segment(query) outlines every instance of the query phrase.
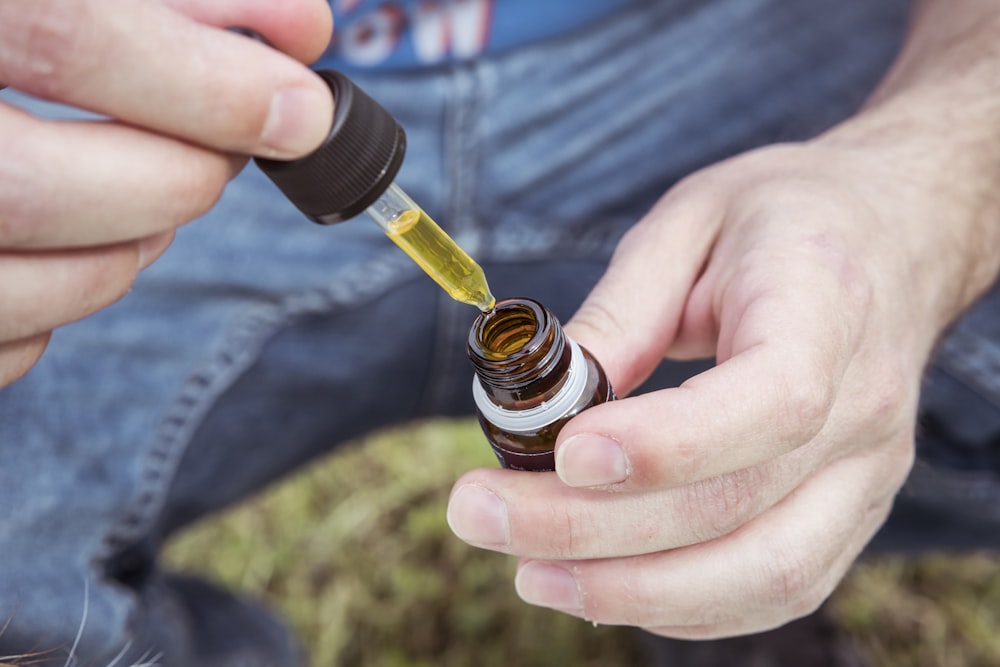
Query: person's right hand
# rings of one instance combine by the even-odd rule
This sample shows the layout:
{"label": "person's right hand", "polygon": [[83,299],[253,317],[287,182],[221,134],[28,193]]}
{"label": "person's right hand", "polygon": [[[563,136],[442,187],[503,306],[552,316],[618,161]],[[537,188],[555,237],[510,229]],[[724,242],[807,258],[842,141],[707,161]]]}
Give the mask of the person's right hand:
{"label": "person's right hand", "polygon": [[[294,159],[316,148],[329,130],[333,102],[328,87],[302,64],[319,57],[329,40],[333,22],[326,1],[317,0],[0,0],[0,82],[29,95],[97,113],[102,120],[53,121],[34,117],[0,100],[0,388],[22,376],[41,356],[52,330],[112,303],[128,291],[138,271],[156,259],[170,243],[175,229],[209,209],[249,155]],[[273,49],[224,29],[232,25],[262,33]]]}

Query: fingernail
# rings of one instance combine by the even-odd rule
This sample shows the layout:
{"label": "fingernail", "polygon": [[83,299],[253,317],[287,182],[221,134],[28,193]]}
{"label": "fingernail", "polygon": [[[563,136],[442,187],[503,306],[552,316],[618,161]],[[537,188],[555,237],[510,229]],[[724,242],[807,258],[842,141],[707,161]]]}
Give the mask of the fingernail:
{"label": "fingernail", "polygon": [[520,567],[515,577],[515,587],[518,594],[526,603],[572,612],[579,612],[583,611],[582,595],[576,578],[565,568],[537,561],[530,561]]}
{"label": "fingernail", "polygon": [[620,483],[628,477],[628,463],[624,452],[620,444],[611,438],[590,434],[581,434],[572,437],[560,445],[557,452],[556,467],[559,476],[566,485],[577,487],[597,486]]}
{"label": "fingernail", "polygon": [[328,92],[302,87],[288,87],[279,90],[272,98],[268,117],[265,123],[260,140],[269,157],[274,158],[296,158],[310,153],[320,145],[329,132],[332,122],[332,116],[329,112],[331,96]]}
{"label": "fingernail", "polygon": [[487,489],[473,484],[468,484],[459,488],[452,497],[448,507],[447,520],[452,530],[460,539],[473,544],[487,546],[504,546],[510,543],[510,531],[506,506],[504,502],[498,495]]}

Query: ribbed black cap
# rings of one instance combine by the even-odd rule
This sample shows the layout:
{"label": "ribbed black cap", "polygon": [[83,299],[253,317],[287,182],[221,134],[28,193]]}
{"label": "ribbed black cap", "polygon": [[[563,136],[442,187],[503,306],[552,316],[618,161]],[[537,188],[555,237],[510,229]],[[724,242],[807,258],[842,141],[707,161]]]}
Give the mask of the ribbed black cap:
{"label": "ribbed black cap", "polygon": [[332,70],[317,71],[330,87],[335,101],[334,118],[330,134],[318,149],[305,157],[291,161],[284,161],[256,158],[257,165],[306,216],[321,224],[337,223],[358,215],[376,201],[392,183],[403,161],[406,145],[405,132],[388,111],[383,108],[342,73]]}

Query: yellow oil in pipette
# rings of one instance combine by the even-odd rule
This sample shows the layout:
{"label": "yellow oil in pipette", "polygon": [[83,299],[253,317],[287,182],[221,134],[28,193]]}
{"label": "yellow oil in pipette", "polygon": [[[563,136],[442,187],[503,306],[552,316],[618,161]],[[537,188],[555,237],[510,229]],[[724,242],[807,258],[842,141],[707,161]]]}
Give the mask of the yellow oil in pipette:
{"label": "yellow oil in pipette", "polygon": [[495,305],[495,299],[490,290],[483,269],[460,247],[450,238],[438,224],[419,208],[405,210],[388,220],[384,227],[385,234],[409,256],[447,293],[455,300],[478,307],[483,312],[489,312]]}
{"label": "yellow oil in pipette", "polygon": [[478,307],[483,312],[491,311],[496,303],[481,267],[440,228],[394,181],[406,151],[405,132],[392,115],[342,73],[334,70],[320,70],[316,73],[329,85],[334,101],[331,129],[323,144],[309,155],[289,161],[254,158],[257,165],[299,209],[314,221],[323,224],[339,223],[364,213],[449,295],[457,301]]}

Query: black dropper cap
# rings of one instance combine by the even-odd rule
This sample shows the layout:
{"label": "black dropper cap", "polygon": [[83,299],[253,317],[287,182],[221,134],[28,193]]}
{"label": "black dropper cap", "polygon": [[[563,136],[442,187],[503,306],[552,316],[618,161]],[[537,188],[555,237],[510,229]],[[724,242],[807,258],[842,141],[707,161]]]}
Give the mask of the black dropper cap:
{"label": "black dropper cap", "polygon": [[334,117],[330,133],[319,149],[304,157],[290,161],[255,158],[256,164],[301,211],[312,220],[321,224],[332,224],[352,218],[361,213],[377,200],[392,183],[403,161],[406,145],[405,132],[392,115],[339,71],[323,70],[316,73],[330,86],[334,99]]}

